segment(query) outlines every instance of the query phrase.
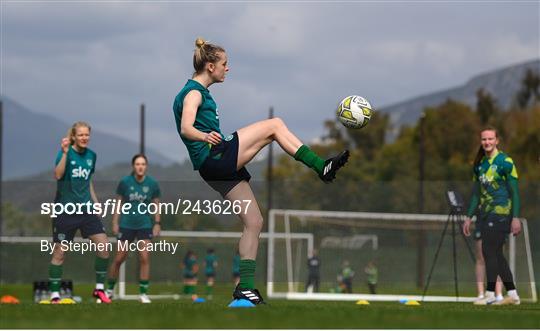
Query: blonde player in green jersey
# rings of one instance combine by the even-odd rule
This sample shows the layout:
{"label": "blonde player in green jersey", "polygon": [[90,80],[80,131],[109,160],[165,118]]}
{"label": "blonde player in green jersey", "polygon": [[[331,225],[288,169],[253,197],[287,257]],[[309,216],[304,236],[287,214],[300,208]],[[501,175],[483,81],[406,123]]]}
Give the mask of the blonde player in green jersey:
{"label": "blonde player in green jersey", "polygon": [[147,157],[142,154],[137,154],[132,159],[132,174],[124,177],[117,186],[117,200],[121,206],[124,203],[130,203],[130,208],[123,215],[113,214],[112,225],[113,234],[116,235],[119,243],[116,255],[110,267],[109,272],[107,295],[112,298],[114,287],[118,277],[120,267],[127,257],[128,253],[124,245],[120,245],[123,241],[132,242],[135,240],[144,241],[143,249],[139,251],[139,301],[142,303],[150,303],[151,301],[147,294],[149,286],[150,266],[150,253],[146,248],[154,237],[159,236],[161,228],[161,218],[159,213],[151,216],[148,212],[148,206],[150,203],[159,204],[160,192],[160,188],[158,182],[152,177],[146,174],[148,163]]}
{"label": "blonde player in green jersey", "polygon": [[261,121],[242,128],[230,135],[222,135],[216,104],[208,89],[213,83],[223,83],[229,70],[227,54],[223,48],[199,38],[195,41],[196,49],[193,58],[195,73],[178,94],[174,101],[173,110],[178,132],[187,149],[195,170],[198,170],[202,178],[225,198],[231,201],[251,201],[245,211],[239,214],[244,226],[243,234],[239,242],[240,258],[240,282],[232,295],[235,300],[247,301],[254,305],[264,302],[254,283],[259,236],[262,228],[263,218],[249,183],[251,177],[245,167],[266,145],[276,141],[285,152],[315,171],[321,180],[329,183],[335,178],[337,171],[348,161],[349,153],[347,149],[336,156],[326,160],[322,159],[292,133],[281,119],[275,118]]}
{"label": "blonde player in green jersey", "polygon": [[[67,137],[62,139],[61,148],[56,157],[54,175],[57,181],[57,186],[55,202],[63,204],[76,204],[99,203],[92,182],[92,176],[95,170],[96,158],[96,153],[88,148],[91,131],[90,125],[84,122],[75,122],[69,130]],[[62,213],[52,220],[53,234],[53,242],[58,243],[65,241],[71,242],[74,238],[76,231],[80,230],[82,236],[89,239],[105,248],[109,242],[101,220],[99,216],[88,211],[81,213]],[[62,249],[62,245],[55,245],[49,267],[49,276],[51,296],[50,302],[54,304],[61,302],[59,293],[63,270],[63,266],[66,252]],[[111,303],[104,291],[104,286],[109,258],[109,252],[105,250],[97,250],[95,261],[96,285],[93,295],[100,303]]]}

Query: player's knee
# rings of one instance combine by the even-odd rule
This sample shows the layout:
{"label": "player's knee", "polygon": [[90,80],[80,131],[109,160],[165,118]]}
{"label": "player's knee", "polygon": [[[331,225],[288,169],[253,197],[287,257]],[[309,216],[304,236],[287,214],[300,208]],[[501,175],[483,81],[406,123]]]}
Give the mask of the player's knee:
{"label": "player's knee", "polygon": [[61,249],[59,249],[55,248],[53,252],[52,257],[51,263],[57,265],[62,265],[65,259],[65,252]]}
{"label": "player's knee", "polygon": [[276,131],[285,127],[286,127],[285,123],[281,118],[277,117],[273,118],[269,120],[272,121],[272,125],[273,127]]}
{"label": "player's knee", "polygon": [[245,226],[249,231],[254,232],[260,233],[262,230],[263,224],[263,220],[262,216],[258,216],[256,217],[252,217],[247,220],[244,222]]}
{"label": "player's knee", "polygon": [[108,259],[110,255],[109,252],[110,251],[104,250],[98,250],[96,254],[99,257],[104,259]]}

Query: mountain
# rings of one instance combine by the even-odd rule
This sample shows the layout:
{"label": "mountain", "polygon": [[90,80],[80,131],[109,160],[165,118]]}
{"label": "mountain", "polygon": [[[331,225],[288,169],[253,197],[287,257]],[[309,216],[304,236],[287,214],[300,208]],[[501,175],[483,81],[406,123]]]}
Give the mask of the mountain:
{"label": "mountain", "polygon": [[515,93],[520,89],[522,81],[527,70],[530,69],[540,73],[540,59],[536,59],[531,61],[507,67],[475,76],[465,83],[464,85],[420,96],[409,100],[385,107],[381,108],[381,111],[389,113],[392,126],[397,131],[401,125],[411,125],[415,123],[424,109],[431,106],[436,106],[443,103],[448,99],[462,102],[476,108],[476,93],[478,89],[482,88],[494,96],[499,107],[503,109],[508,109],[512,104]]}
{"label": "mountain", "polygon": [[[54,160],[58,151],[61,137],[65,136],[71,124],[67,123],[48,115],[33,112],[9,98],[2,96],[4,118],[3,119],[3,176],[7,179],[32,175],[45,171],[52,171]],[[100,168],[128,160],[139,150],[138,144],[116,136],[93,128],[91,148],[98,153],[97,166]],[[147,149],[147,154],[152,163],[170,165],[172,161],[155,150]]]}

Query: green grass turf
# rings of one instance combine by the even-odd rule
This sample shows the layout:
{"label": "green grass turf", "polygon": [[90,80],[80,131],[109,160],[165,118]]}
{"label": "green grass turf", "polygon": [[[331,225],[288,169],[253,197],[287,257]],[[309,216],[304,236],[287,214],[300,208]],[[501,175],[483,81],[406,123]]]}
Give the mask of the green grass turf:
{"label": "green grass turf", "polygon": [[[331,302],[270,300],[267,305],[245,309],[236,309],[226,308],[229,300],[225,290],[219,289],[214,300],[196,305],[187,299],[173,301],[155,300],[152,304],[143,305],[135,301],[117,301],[110,305],[99,305],[92,302],[88,296],[83,297],[83,303],[72,305],[41,305],[30,303],[29,286],[10,286],[2,286],[1,293],[13,293],[23,299],[21,305],[1,305],[0,310],[0,328],[7,328],[213,328],[334,328],[473,328],[540,328],[540,304],[523,304],[519,306],[483,307],[465,303],[425,303],[420,306],[407,306],[394,302],[373,302],[368,306],[355,305],[354,302]],[[84,286],[80,286],[79,295],[89,291]]]}

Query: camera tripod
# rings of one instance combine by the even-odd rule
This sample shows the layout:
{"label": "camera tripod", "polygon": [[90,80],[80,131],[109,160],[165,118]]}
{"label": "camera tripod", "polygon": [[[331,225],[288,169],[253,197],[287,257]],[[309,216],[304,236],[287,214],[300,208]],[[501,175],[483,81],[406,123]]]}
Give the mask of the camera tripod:
{"label": "camera tripod", "polygon": [[431,279],[447,230],[451,223],[452,246],[453,254],[453,263],[454,281],[456,301],[458,301],[459,297],[457,266],[456,236],[456,228],[461,235],[467,247],[469,253],[474,264],[475,260],[474,254],[471,248],[467,239],[461,230],[463,222],[463,216],[461,212],[461,208],[458,206],[452,206],[451,210],[446,221],[444,228],[441,235],[431,268],[422,296],[422,300],[423,300],[429,287]]}

